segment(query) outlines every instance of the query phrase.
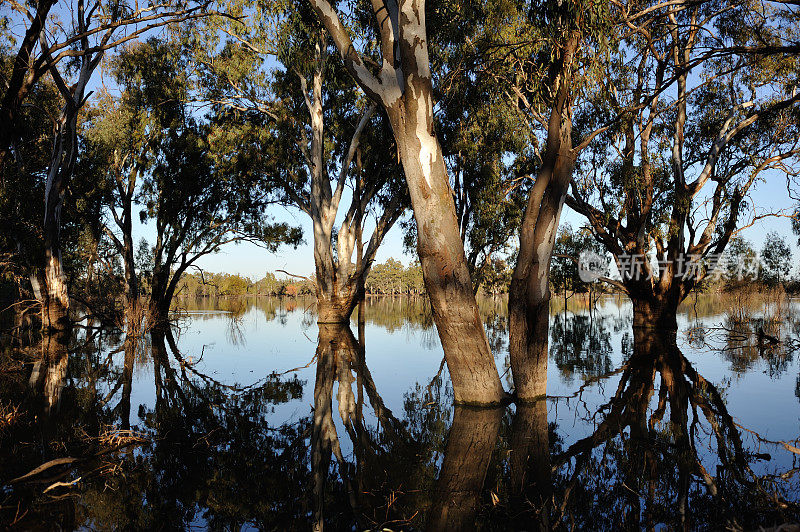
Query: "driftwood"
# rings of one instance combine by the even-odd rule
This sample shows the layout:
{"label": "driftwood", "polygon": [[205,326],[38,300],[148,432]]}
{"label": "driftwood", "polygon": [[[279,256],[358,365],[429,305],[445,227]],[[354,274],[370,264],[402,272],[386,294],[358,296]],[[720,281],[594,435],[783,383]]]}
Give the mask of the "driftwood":
{"label": "driftwood", "polygon": [[9,481],[8,484],[14,484],[35,476],[51,468],[59,465],[70,464],[78,461],[78,459],[70,457],[66,457],[64,458],[60,458],[49,461],[37,467],[24,475]]}

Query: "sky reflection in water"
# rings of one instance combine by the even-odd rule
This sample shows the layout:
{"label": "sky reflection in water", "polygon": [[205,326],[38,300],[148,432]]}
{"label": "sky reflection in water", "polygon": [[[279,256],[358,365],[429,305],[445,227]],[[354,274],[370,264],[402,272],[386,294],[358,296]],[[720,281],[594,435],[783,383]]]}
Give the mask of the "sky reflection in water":
{"label": "sky reflection in water", "polygon": [[[24,366],[25,386],[2,391],[5,402],[21,398],[38,409],[39,418],[0,435],[3,450],[0,474],[3,521],[19,519],[18,507],[28,511],[17,526],[121,528],[307,529],[323,521],[327,529],[387,527],[391,529],[497,529],[702,527],[774,525],[798,520],[797,453],[764,440],[793,442],[799,431],[798,366],[791,348],[760,345],[710,300],[683,308],[677,341],[632,330],[629,303],[604,299],[596,311],[552,305],[548,401],[496,409],[454,408],[445,369],[437,380],[442,355],[429,313],[421,299],[371,299],[363,326],[318,328],[307,300],[193,301],[172,336],[150,338],[137,351],[121,349],[121,338],[106,332],[88,340],[84,331],[70,341],[70,354],[49,348],[49,359]],[[509,388],[505,304],[487,299],[480,304],[500,373]],[[87,440],[104,449],[94,437],[110,426],[131,428],[144,443],[88,459]],[[51,468],[52,478],[7,482],[50,460],[78,454],[79,462]],[[792,319],[779,331],[781,338],[796,340],[798,328]],[[56,477],[61,482],[82,481],[41,494]]]}

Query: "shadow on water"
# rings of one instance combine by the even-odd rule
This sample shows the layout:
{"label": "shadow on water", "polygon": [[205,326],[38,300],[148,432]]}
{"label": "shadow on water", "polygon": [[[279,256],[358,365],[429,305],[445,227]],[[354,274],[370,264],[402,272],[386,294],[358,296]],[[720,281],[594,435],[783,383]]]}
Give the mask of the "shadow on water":
{"label": "shadow on water", "polygon": [[[797,461],[784,445],[751,434],[729,411],[727,391],[714,385],[685,355],[676,338],[630,327],[630,321],[619,314],[558,313],[552,318],[550,358],[569,393],[531,403],[486,409],[454,405],[447,375],[420,375],[398,402],[384,394],[378,372],[387,343],[369,344],[368,331],[431,330],[424,306],[395,299],[367,307],[365,324],[316,326],[316,345],[306,344],[306,365],[283,373],[254,374],[246,383],[224,378],[205,361],[212,353],[180,351],[187,333],[170,330],[127,342],[112,333],[89,328],[76,330],[71,337],[47,337],[34,347],[16,352],[17,365],[2,374],[0,405],[15,404],[15,420],[0,426],[0,522],[17,529],[101,529],[420,530],[749,529],[798,521]],[[189,318],[208,327],[219,323],[219,334],[239,350],[247,347],[249,310],[233,305],[215,322],[210,309],[191,309]],[[303,306],[261,302],[254,307],[261,322],[290,326]],[[498,350],[507,344],[503,307],[489,306],[483,311]],[[738,349],[731,355],[722,341],[720,358],[745,372],[767,351]]]}

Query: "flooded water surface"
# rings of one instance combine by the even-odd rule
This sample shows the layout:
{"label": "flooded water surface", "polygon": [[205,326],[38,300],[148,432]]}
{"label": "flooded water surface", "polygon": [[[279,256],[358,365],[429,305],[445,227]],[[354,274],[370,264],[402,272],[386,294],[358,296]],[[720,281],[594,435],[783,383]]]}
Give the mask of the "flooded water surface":
{"label": "flooded water surface", "polygon": [[[800,316],[792,304],[779,320],[764,310],[743,321],[714,299],[692,301],[681,310],[678,337],[633,328],[628,301],[603,298],[592,312],[584,303],[552,304],[547,397],[536,402],[483,409],[454,405],[447,370],[429,311],[422,298],[368,299],[361,324],[356,318],[350,325],[317,325],[311,299],[185,300],[175,327],[130,343],[119,332],[82,324],[71,337],[31,342],[7,334],[0,372],[0,523],[17,529],[412,530],[481,530],[756,529],[798,522],[800,448],[800,366],[795,354],[800,332]],[[505,388],[510,390],[506,304],[499,299],[480,302],[487,332]]]}

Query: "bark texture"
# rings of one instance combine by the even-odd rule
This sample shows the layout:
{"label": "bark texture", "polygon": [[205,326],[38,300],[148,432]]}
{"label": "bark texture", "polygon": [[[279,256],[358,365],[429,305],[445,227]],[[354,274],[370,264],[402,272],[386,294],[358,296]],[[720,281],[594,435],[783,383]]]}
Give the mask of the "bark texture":
{"label": "bark texture", "polygon": [[546,394],[547,377],[549,313],[550,290],[549,285],[549,269],[563,205],[572,178],[575,161],[572,143],[572,100],[570,83],[573,58],[579,39],[574,34],[566,43],[560,61],[556,64],[551,82],[555,96],[548,123],[546,148],[540,170],[528,199],[520,231],[520,248],[509,291],[510,360],[516,397],[521,401],[531,401]]}
{"label": "bark texture", "polygon": [[682,299],[653,296],[641,298],[633,296],[631,297],[633,305],[633,324],[634,328],[641,328],[658,330],[664,332],[677,332],[677,309]]}
{"label": "bark texture", "polygon": [[434,129],[432,91],[425,19],[425,2],[421,0],[403,0],[398,4],[377,0],[372,3],[380,36],[380,45],[383,61],[378,77],[367,68],[354,47],[336,11],[327,0],[310,0],[312,6],[333,39],[347,68],[368,96],[383,106],[392,126],[410,195],[417,227],[418,249],[426,290],[430,298],[434,319],[447,362],[457,403],[492,404],[502,401],[503,390],[479,314],[465,255],[442,151]]}

